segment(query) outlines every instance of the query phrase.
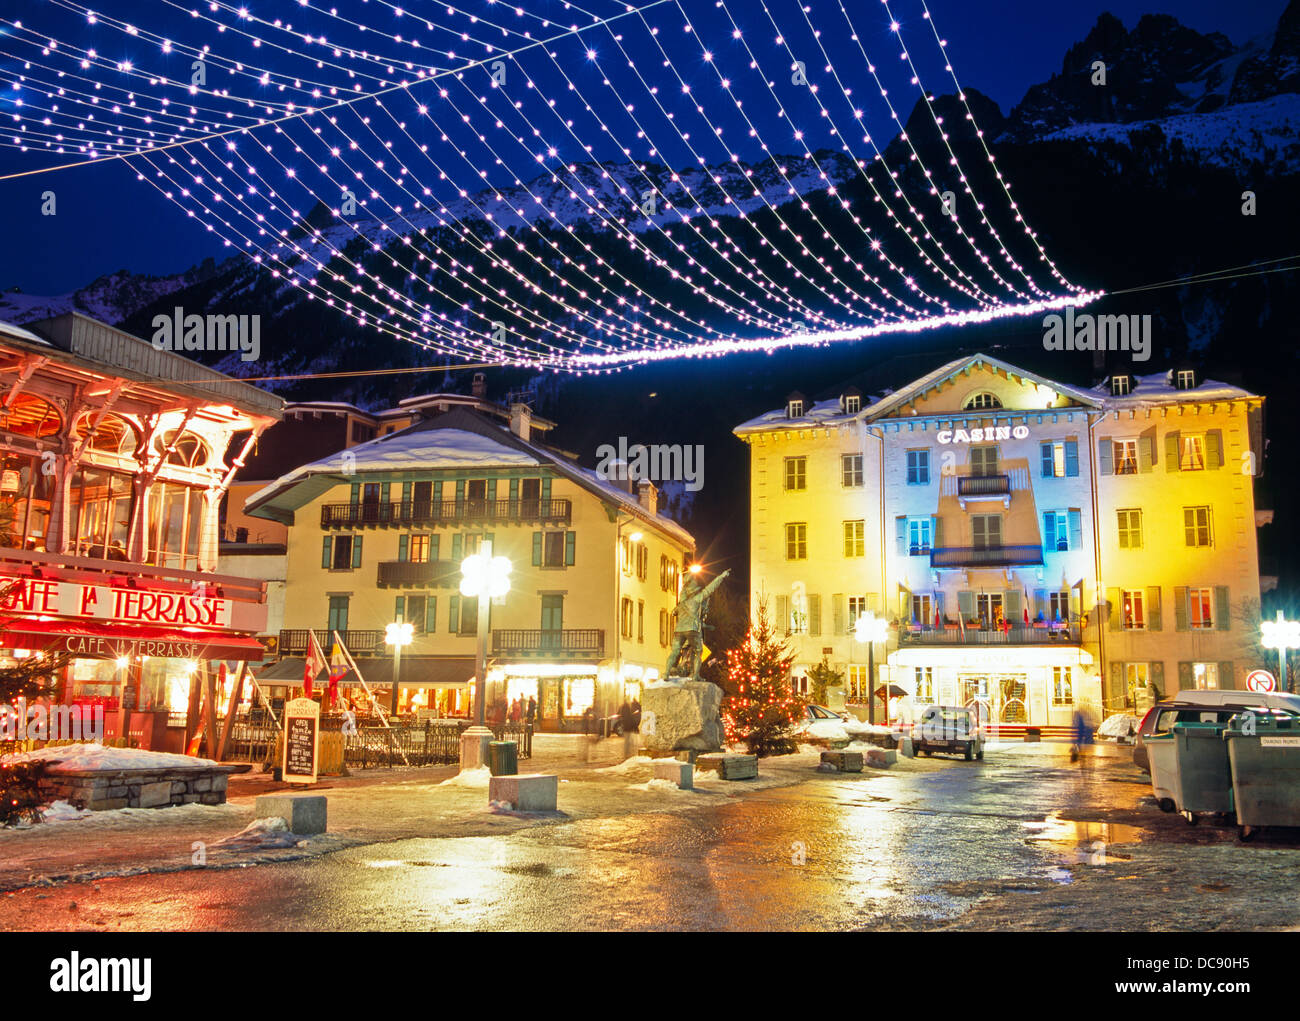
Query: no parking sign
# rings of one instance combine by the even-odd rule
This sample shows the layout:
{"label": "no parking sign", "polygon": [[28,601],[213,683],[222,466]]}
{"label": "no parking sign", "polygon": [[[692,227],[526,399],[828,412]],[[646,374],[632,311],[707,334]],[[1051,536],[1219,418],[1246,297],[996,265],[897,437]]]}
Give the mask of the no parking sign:
{"label": "no parking sign", "polygon": [[1250,672],[1246,678],[1246,685],[1249,690],[1257,692],[1272,692],[1276,690],[1276,680],[1273,674],[1267,670],[1257,669]]}

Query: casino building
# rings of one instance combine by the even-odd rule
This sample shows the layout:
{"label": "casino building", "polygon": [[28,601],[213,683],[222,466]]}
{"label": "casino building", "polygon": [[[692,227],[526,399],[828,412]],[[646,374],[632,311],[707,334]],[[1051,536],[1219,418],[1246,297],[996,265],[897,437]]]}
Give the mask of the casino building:
{"label": "casino building", "polygon": [[98,321],[74,313],[20,327],[0,323],[0,661],[57,653],[68,657],[59,702],[104,705],[108,737],[127,730],[145,747],[180,751],[200,677],[214,660],[261,660],[263,648],[254,637],[266,627],[265,583],[218,573],[218,507],[231,478],[261,432],[280,418],[282,400]]}
{"label": "casino building", "polygon": [[[890,711],[913,712],[920,703],[972,704],[1007,729],[1068,727],[1076,705],[1104,716],[1181,689],[1241,687],[1255,654],[1260,586],[1252,480],[1262,467],[1263,399],[1234,386],[1202,379],[1190,368],[1149,375],[1115,374],[1092,389],[1058,383],[983,354],[951,362],[895,392],[869,399],[853,388],[816,403],[793,393],[785,404],[734,429],[751,451],[751,589],[767,596],[770,611],[797,655],[795,676],[802,679],[822,659],[846,675],[849,702],[861,702],[888,682],[908,694],[889,705]],[[869,682],[867,645],[854,637],[854,622],[867,611],[888,621],[887,637],[872,648],[878,675]],[[876,719],[883,722],[885,705],[876,699]]]}

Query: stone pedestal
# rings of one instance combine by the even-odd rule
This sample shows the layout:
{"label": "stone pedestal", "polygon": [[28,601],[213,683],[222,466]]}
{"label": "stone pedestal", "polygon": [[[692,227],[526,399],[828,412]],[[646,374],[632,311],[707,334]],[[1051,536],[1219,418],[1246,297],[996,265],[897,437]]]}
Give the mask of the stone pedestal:
{"label": "stone pedestal", "polygon": [[723,746],[724,737],[721,715],[722,690],[710,682],[670,678],[665,681],[651,683],[644,686],[642,693],[642,723],[640,731],[642,749],[649,753],[685,751],[706,752],[720,751]]}
{"label": "stone pedestal", "polygon": [[298,835],[313,835],[327,832],[327,798],[322,795],[300,795],[273,794],[257,796],[254,810],[256,818],[283,818],[290,833]]}
{"label": "stone pedestal", "polygon": [[492,732],[487,727],[472,726],[462,733],[460,739],[460,771],[489,767],[489,745],[494,739]]}

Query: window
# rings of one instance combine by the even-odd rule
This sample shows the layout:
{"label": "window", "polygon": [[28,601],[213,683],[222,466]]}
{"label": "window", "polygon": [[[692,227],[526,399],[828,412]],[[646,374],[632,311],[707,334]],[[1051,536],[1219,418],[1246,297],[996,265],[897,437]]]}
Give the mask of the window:
{"label": "window", "polygon": [[1001,516],[994,514],[971,515],[973,534],[973,546],[977,549],[990,549],[1002,546],[1001,531]]}
{"label": "window", "polygon": [[[78,468],[67,491],[70,507],[69,520],[73,542],[70,553],[100,559],[125,561],[134,504],[132,476],[93,468]],[[43,534],[47,527],[55,479],[44,474],[36,461],[8,471],[16,492],[29,487],[45,493],[48,501],[27,500],[20,504],[9,491],[0,503],[0,530],[15,536],[9,541],[17,547],[17,533],[26,530],[30,534]],[[158,560],[164,550],[177,554],[184,548],[183,534],[158,536],[155,508],[151,507],[149,537],[152,561]],[[26,515],[28,507],[39,523],[25,529],[22,515]],[[184,487],[156,485],[151,489],[151,496],[167,489],[184,492]],[[193,522],[194,550],[197,554],[198,519]],[[161,544],[172,539],[169,547]],[[7,467],[17,461],[5,461]]]}
{"label": "window", "polygon": [[1177,390],[1186,390],[1195,388],[1195,374],[1194,370],[1177,370],[1175,378],[1175,385]]}
{"label": "window", "polygon": [[636,545],[630,539],[625,537],[621,541],[620,558],[622,562],[622,572],[624,576],[631,577],[633,573],[635,565],[636,554]]}
{"label": "window", "polygon": [[1111,392],[1112,396],[1120,396],[1129,395],[1131,388],[1131,378],[1127,375],[1116,375],[1111,377]]}
{"label": "window", "polygon": [[660,572],[660,584],[663,591],[676,595],[678,591],[678,585],[680,573],[680,568],[677,563],[665,555],[661,555]]}
{"label": "window", "polygon": [[1068,591],[1056,591],[1049,593],[1048,604],[1049,619],[1053,621],[1068,622],[1070,615],[1070,604]]}
{"label": "window", "polygon": [[328,600],[328,628],[331,632],[336,631],[342,632],[348,630],[348,615],[350,596],[330,596]]}
{"label": "window", "polygon": [[790,418],[802,417],[804,413],[804,399],[792,399],[788,402],[787,409],[787,416]]}
{"label": "window", "polygon": [[908,551],[911,556],[929,555],[931,551],[932,529],[932,519],[928,517],[914,518],[908,520]]}
{"label": "window", "polygon": [[1197,662],[1192,664],[1192,674],[1195,688],[1199,690],[1216,690],[1220,687],[1217,663],[1205,663]]}
{"label": "window", "polygon": [[1205,447],[1205,437],[1201,435],[1194,435],[1184,434],[1181,438],[1180,471],[1195,471],[1204,470],[1206,466]]}
{"label": "window", "polygon": [[576,532],[572,531],[533,532],[533,565],[546,568],[561,568],[575,564]]}
{"label": "window", "polygon": [[1140,509],[1122,509],[1117,511],[1119,542],[1119,549],[1142,549],[1142,513]]}
{"label": "window", "polygon": [[848,701],[856,703],[865,702],[869,695],[870,683],[867,665],[849,665],[848,672],[846,697]]}
{"label": "window", "polygon": [[970,459],[972,476],[986,477],[998,474],[998,450],[996,446],[972,446]]}
{"label": "window", "polygon": [[1210,515],[1210,508],[1206,506],[1184,508],[1185,545],[1189,547],[1209,547],[1212,541]]}
{"label": "window", "polygon": [[915,688],[914,701],[918,703],[934,703],[933,667],[915,667]]}
{"label": "window", "polygon": [[844,403],[845,412],[849,414],[856,414],[860,411],[861,403],[861,397],[855,394],[845,395]]}
{"label": "window", "polygon": [[786,536],[786,560],[803,560],[807,558],[807,523],[790,523],[785,526]]}
{"label": "window", "polygon": [[166,452],[165,459],[167,464],[189,467],[198,467],[206,464],[209,458],[207,449],[203,442],[191,433],[183,433],[178,437],[175,431],[168,431],[158,441],[159,449]]}
{"label": "window", "polygon": [[1114,441],[1114,474],[1119,475],[1135,474],[1139,471],[1137,448],[1137,439]]}
{"label": "window", "polygon": [[857,621],[861,616],[867,612],[867,600],[865,596],[850,596],[848,599],[848,632],[852,632]]}
{"label": "window", "polygon": [[1149,663],[1126,663],[1125,668],[1125,676],[1126,688],[1130,701],[1140,692],[1146,692],[1149,686]]}
{"label": "window", "polygon": [[408,544],[408,557],[411,563],[427,563],[430,558],[430,534],[414,534],[409,537]]}
{"label": "window", "polygon": [[1077,477],[1079,473],[1078,454],[1078,446],[1075,440],[1041,443],[1040,448],[1041,477],[1046,478]]}
{"label": "window", "polygon": [[649,559],[648,548],[643,542],[637,546],[637,560],[636,575],[639,580],[645,582],[648,578],[648,561]]}
{"label": "window", "polygon": [[963,408],[969,410],[974,410],[996,408],[1002,408],[1002,403],[999,397],[994,394],[987,392],[980,392],[971,396],[965,401]]}
{"label": "window", "polygon": [[669,615],[667,610],[661,609],[659,613],[659,642],[662,647],[668,647],[670,636],[668,624]]}
{"label": "window", "polygon": [[637,605],[637,641],[644,644],[645,638],[645,604],[644,600],[638,600]]}
{"label": "window", "polygon": [[[478,597],[460,597],[459,621],[455,628],[456,632],[460,634],[476,634],[478,625]],[[456,623],[453,616],[453,623]]]}
{"label": "window", "polygon": [[842,454],[842,485],[846,488],[855,488],[862,487],[864,483],[864,477],[863,454]]}
{"label": "window", "polygon": [[1146,624],[1144,596],[1143,590],[1122,590],[1122,621],[1124,630],[1145,630]]}
{"label": "window", "polygon": [[1073,704],[1073,698],[1071,668],[1067,666],[1054,666],[1052,670],[1052,698],[1054,706],[1067,706]]}
{"label": "window", "polygon": [[1189,588],[1188,593],[1190,625],[1192,629],[1213,629],[1214,625],[1213,614],[1213,590],[1209,588]]}
{"label": "window", "polygon": [[911,601],[911,618],[913,622],[925,626],[933,624],[933,597],[928,594],[913,594]]}
{"label": "window", "polygon": [[861,557],[865,555],[865,520],[855,520],[843,522],[844,534],[844,557]]}
{"label": "window", "polygon": [[354,420],[351,425],[351,442],[355,444],[367,442],[374,438],[375,428]]}
{"label": "window", "polygon": [[340,535],[325,538],[322,567],[331,570],[351,570],[361,567],[361,554],[362,540],[360,536]]}
{"label": "window", "polygon": [[621,624],[620,631],[622,637],[629,639],[633,636],[634,619],[633,615],[634,609],[634,604],[632,598],[624,597],[621,602],[621,611],[620,620]]}
{"label": "window", "polygon": [[999,593],[978,593],[976,599],[977,615],[982,625],[987,627],[1003,621],[1003,595]]}
{"label": "window", "polygon": [[906,451],[907,465],[907,485],[929,485],[929,449],[915,449]]}
{"label": "window", "polygon": [[[404,621],[412,623],[413,634],[422,634],[433,631],[433,619],[435,615],[436,597],[430,597],[423,595],[407,595],[403,603],[399,602],[401,608],[398,612]],[[399,601],[404,597],[398,597]]]}
{"label": "window", "polygon": [[1044,529],[1045,547],[1047,551],[1068,551],[1070,547],[1069,527],[1070,523],[1069,516],[1065,510],[1044,512]]}
{"label": "window", "polygon": [[789,491],[806,490],[806,457],[787,457],[784,462],[785,466],[785,489]]}

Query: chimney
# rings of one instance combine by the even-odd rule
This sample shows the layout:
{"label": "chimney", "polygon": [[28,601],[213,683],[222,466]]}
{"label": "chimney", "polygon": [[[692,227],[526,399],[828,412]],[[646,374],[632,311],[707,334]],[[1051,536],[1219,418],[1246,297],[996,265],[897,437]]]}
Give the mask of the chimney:
{"label": "chimney", "polygon": [[510,431],[526,442],[530,440],[531,424],[531,409],[524,403],[515,403],[510,405]]}
{"label": "chimney", "polygon": [[486,398],[487,392],[485,373],[481,372],[475,372],[472,381],[472,396],[479,398]]}
{"label": "chimney", "polygon": [[637,484],[637,494],[639,503],[651,514],[657,514],[658,489],[649,479],[641,479]]}

